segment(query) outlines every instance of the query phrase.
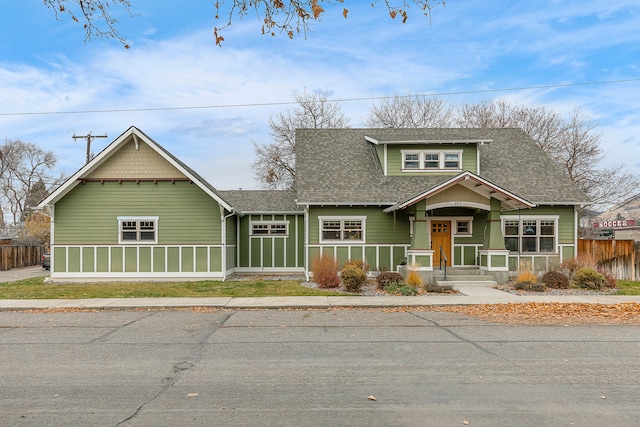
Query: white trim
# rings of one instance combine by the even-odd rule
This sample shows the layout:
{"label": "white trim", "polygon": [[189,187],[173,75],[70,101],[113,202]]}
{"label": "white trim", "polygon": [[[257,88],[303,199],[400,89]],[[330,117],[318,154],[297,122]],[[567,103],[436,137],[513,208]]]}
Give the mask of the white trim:
{"label": "white trim", "polygon": [[[142,245],[157,244],[159,237],[159,216],[117,216],[118,228],[118,245]],[[154,222],[154,240],[122,240],[122,221],[133,221],[138,222],[149,221]]]}
{"label": "white trim", "polygon": [[305,274],[305,267],[236,267],[235,272],[238,273],[296,273]]}
{"label": "white trim", "polygon": [[[342,215],[340,216],[318,216],[319,243],[327,245],[337,245],[341,246],[346,245],[351,245],[366,244],[366,224],[367,216],[361,216],[353,215],[355,216]],[[345,221],[361,221],[362,225],[362,239],[346,240],[323,239],[323,221],[339,221],[343,223]],[[341,225],[341,235],[344,230],[344,225]]]}
{"label": "white trim", "polygon": [[[401,152],[401,171],[404,173],[414,173],[418,172],[422,173],[429,172],[436,172],[440,173],[445,172],[462,172],[463,150],[455,150],[451,149],[445,150],[423,149],[403,149]],[[424,165],[426,161],[424,156],[428,154],[438,154],[438,168],[425,168]],[[459,168],[445,168],[447,154],[454,154],[458,156]],[[417,154],[418,156],[417,162],[419,166],[416,168],[406,168],[405,166],[407,154]]]}
{"label": "white trim", "polygon": [[[511,237],[517,237],[515,236],[507,236],[505,233],[505,221],[519,221],[519,232],[518,236],[519,246],[518,251],[512,251],[512,253],[526,256],[536,254],[542,255],[549,254],[559,254],[559,215],[537,215],[516,214],[512,215],[500,215],[501,223],[501,229],[504,239]],[[523,221],[546,221],[550,220],[554,221],[554,251],[548,252],[520,252],[521,247],[520,244],[522,236],[521,223]],[[536,234],[539,244],[539,238],[544,236],[540,234]],[[577,248],[577,241],[576,246]]]}
{"label": "white trim", "polygon": [[491,210],[489,204],[484,204],[475,202],[459,201],[446,201],[448,202],[443,202],[432,204],[427,204],[427,210],[431,210],[448,207],[457,207],[457,208],[461,207],[474,208],[487,211]]}
{"label": "white trim", "polygon": [[536,205],[514,194],[509,191],[499,187],[492,183],[468,171],[467,171],[453,177],[450,179],[436,186],[421,193],[406,201],[399,203],[397,203],[383,210],[383,212],[388,213],[399,209],[403,209],[421,200],[429,197],[465,180],[471,180],[481,184],[493,190],[504,197],[521,204],[529,208],[535,207]]}
{"label": "white trim", "polygon": [[389,144],[470,144],[477,143],[481,144],[493,142],[493,139],[451,139],[447,140],[437,139],[430,140],[432,139],[406,140],[379,140],[365,135],[364,138],[367,141],[377,145],[382,144],[386,145]]}
{"label": "white trim", "polygon": [[[508,262],[510,251],[508,250],[484,249],[482,249],[477,252],[481,258],[484,254],[487,258],[487,265],[483,267],[481,261],[478,269],[488,271],[509,271],[509,262]],[[505,267],[494,267],[491,265],[492,255],[505,256]]]}
{"label": "white trim", "polygon": [[[255,221],[250,220],[249,227],[249,238],[289,238],[289,232],[290,220],[286,220],[286,215],[284,215],[285,219],[283,220],[267,220],[263,219]],[[268,234],[254,234],[254,225],[285,225],[285,234],[271,234],[271,227],[267,228]]]}

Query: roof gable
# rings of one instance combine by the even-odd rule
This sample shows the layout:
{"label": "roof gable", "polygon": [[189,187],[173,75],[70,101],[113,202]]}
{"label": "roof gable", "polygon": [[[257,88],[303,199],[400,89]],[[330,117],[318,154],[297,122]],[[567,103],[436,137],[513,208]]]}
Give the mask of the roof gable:
{"label": "roof gable", "polygon": [[[132,126],[106,147],[88,163],[81,168],[39,204],[40,208],[56,203],[83,180],[92,179],[156,179],[160,178],[173,179],[189,179],[228,211],[233,211],[232,207],[221,197],[217,190],[191,169],[139,129]],[[154,166],[161,165],[158,172],[153,172],[154,167],[141,169],[135,164],[128,164],[131,157],[132,151],[142,151],[148,161]],[[150,176],[155,173],[163,174],[167,176]],[[136,170],[135,174],[131,174],[132,167]],[[119,161],[125,163],[119,165]]]}

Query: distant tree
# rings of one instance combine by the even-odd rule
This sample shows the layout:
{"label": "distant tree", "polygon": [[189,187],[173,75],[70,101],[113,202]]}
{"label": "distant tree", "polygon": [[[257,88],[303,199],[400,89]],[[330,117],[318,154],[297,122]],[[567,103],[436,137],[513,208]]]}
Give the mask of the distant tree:
{"label": "distant tree", "polygon": [[256,159],[252,165],[255,178],[263,188],[279,189],[292,188],[295,180],[295,129],[300,128],[342,128],[349,127],[349,121],[342,111],[339,103],[329,100],[327,93],[310,93],[305,91],[301,94],[295,94],[294,99],[297,104],[294,108],[269,118],[270,132],[273,142],[261,144],[254,142]]}
{"label": "distant tree", "polygon": [[431,128],[450,127],[453,119],[453,107],[441,98],[414,95],[404,96],[396,96],[392,98],[385,98],[372,106],[365,123],[369,127],[394,128]]}
{"label": "distant tree", "polygon": [[50,241],[50,218],[41,212],[32,212],[24,216],[24,226],[21,230],[18,237],[21,244],[40,245],[48,245]]}
{"label": "distant tree", "polygon": [[49,175],[56,162],[56,158],[52,151],[44,151],[36,145],[18,140],[6,140],[0,147],[0,186],[1,190],[0,195],[1,202],[11,213],[14,223],[20,222],[23,214],[42,200],[47,194],[46,182],[53,187],[62,181],[62,177],[56,179]]}
{"label": "distant tree", "polygon": [[485,128],[497,128],[510,127],[523,129],[593,202],[595,207],[603,207],[625,200],[637,190],[639,180],[634,175],[624,172],[624,164],[607,168],[600,165],[605,155],[600,145],[602,136],[595,132],[596,125],[585,118],[579,110],[575,110],[567,120],[559,114],[543,107],[531,107],[511,104],[505,101],[498,100],[472,105],[466,105],[460,108],[455,125],[462,127]]}
{"label": "distant tree", "polygon": [[[250,14],[255,14],[261,24],[261,33],[274,36],[278,33],[283,33],[292,38],[297,34],[306,34],[312,22],[318,22],[326,14],[323,5],[341,4],[344,0],[214,0],[215,20],[222,21],[222,25],[214,27],[213,33],[216,45],[220,45],[224,40],[221,31],[232,24],[236,19],[240,19]],[[56,18],[66,14],[75,22],[82,24],[85,30],[85,41],[96,37],[107,39],[115,39],[121,42],[125,48],[129,48],[125,38],[118,30],[118,22],[112,13],[112,8],[123,9],[132,16],[131,8],[135,1],[127,0],[43,0],[45,5],[54,10]],[[445,6],[445,1],[437,0],[402,0],[395,6],[388,0],[384,0],[384,4],[391,19],[399,18],[404,24],[409,17],[413,5],[420,15],[430,18],[432,10],[439,5]],[[346,7],[340,11],[342,17],[347,18],[349,11]],[[371,0],[370,5],[374,6],[381,0]],[[179,5],[176,5],[177,14],[179,14]]]}

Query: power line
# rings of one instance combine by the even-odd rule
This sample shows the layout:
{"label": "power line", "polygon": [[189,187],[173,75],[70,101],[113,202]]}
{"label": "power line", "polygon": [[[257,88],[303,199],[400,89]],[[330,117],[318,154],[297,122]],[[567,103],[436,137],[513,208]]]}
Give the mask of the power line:
{"label": "power line", "polygon": [[[196,106],[170,107],[154,107],[119,109],[89,110],[65,111],[0,113],[0,116],[18,116],[41,115],[66,115],[100,113],[124,113],[158,111],[192,110],[205,109],[242,108],[285,105],[293,105],[298,104],[294,101],[286,101],[282,102],[253,103],[237,104],[231,104]],[[463,91],[439,92],[400,96],[387,96],[337,99],[329,101],[336,102],[347,102],[370,101],[390,99],[397,97],[432,96],[446,96],[467,94],[490,93],[540,89],[548,89],[572,87],[640,82],[640,78],[631,79],[589,82],[546,85],[530,86],[508,88],[488,89]]]}

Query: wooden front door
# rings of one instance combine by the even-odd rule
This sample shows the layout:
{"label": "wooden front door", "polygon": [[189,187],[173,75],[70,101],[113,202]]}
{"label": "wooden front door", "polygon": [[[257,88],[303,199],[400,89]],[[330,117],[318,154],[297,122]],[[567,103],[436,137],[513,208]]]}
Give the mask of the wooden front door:
{"label": "wooden front door", "polygon": [[440,247],[441,247],[448,261],[447,260],[446,266],[452,266],[451,247],[451,221],[431,220],[431,248],[434,252],[434,262],[433,267],[436,268],[440,265],[441,259],[441,254]]}

